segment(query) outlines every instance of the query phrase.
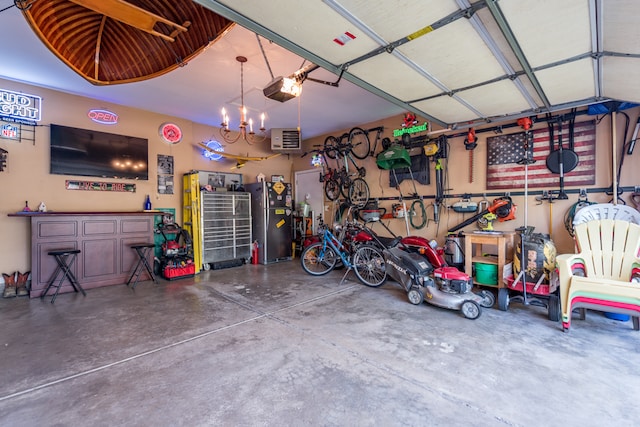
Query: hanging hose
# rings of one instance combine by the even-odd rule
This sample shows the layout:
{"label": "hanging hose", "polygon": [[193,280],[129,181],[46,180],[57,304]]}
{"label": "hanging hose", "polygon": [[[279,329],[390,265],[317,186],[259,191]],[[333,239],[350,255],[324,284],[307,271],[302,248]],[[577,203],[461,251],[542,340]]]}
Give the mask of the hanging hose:
{"label": "hanging hose", "polygon": [[[409,214],[411,224],[414,229],[420,229],[424,228],[427,223],[427,218],[426,209],[424,203],[422,199],[417,199],[412,202],[410,210],[410,216]],[[421,219],[420,223],[414,223],[414,218],[417,222],[418,218],[422,218]]]}
{"label": "hanging hose", "polygon": [[595,202],[591,202],[586,198],[581,198],[569,208],[565,214],[564,220],[564,224],[566,229],[570,235],[570,236],[574,237],[574,231],[573,222],[576,212],[584,207],[591,205],[596,204]]}

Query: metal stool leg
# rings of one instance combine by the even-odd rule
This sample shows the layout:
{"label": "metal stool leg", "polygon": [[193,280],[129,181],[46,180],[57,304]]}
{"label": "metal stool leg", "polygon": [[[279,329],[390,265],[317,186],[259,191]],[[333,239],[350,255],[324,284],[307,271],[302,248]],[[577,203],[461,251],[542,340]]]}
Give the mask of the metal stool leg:
{"label": "metal stool leg", "polygon": [[[75,254],[71,254],[67,255],[64,255],[61,266],[75,291],[76,292],[80,291],[86,297],[86,292],[79,283],[77,279],[73,273],[70,268],[75,260],[76,259]],[[71,257],[71,258],[67,264],[67,257]]]}
{"label": "metal stool leg", "polygon": [[139,257],[135,266],[126,284],[128,287],[131,283],[135,276],[135,279],[133,283],[132,289],[134,289],[138,281],[141,271],[140,267],[142,260],[139,252],[137,248],[136,251],[138,253]]}
{"label": "metal stool leg", "polygon": [[138,260],[127,282],[127,287],[133,281],[132,289],[136,289],[135,288],[138,282],[140,276],[143,272],[144,267],[152,280],[156,284],[158,283],[156,278],[150,265],[147,258],[147,254],[154,245],[133,245],[132,247],[136,252],[138,256]]}
{"label": "metal stool leg", "polygon": [[152,268],[149,263],[149,262],[147,258],[147,253],[149,252],[150,248],[146,248],[146,250],[143,250],[142,258],[142,262],[153,282],[156,284],[158,283]]}
{"label": "metal stool leg", "polygon": [[[73,252],[59,251],[53,251],[49,253],[56,260],[57,266],[55,271],[45,290],[41,295],[41,300],[45,297],[53,285],[56,288],[51,301],[52,305],[55,301],[61,288],[65,278],[67,278],[71,284],[75,292],[80,292],[86,297],[86,293],[71,270],[72,265],[75,260],[76,256],[79,251],[71,251]],[[56,280],[59,282],[55,285]],[[58,281],[58,276],[60,277]]]}
{"label": "metal stool leg", "polygon": [[[44,299],[45,295],[46,296],[50,289],[54,284],[54,283],[57,279],[58,276],[62,270],[59,263],[58,264],[54,273],[51,279],[50,279],[46,288],[39,298]],[[57,292],[61,284],[64,279],[64,274],[63,274],[58,285],[54,296],[51,302],[53,303],[58,292]],[[56,261],[57,263],[57,258]]]}

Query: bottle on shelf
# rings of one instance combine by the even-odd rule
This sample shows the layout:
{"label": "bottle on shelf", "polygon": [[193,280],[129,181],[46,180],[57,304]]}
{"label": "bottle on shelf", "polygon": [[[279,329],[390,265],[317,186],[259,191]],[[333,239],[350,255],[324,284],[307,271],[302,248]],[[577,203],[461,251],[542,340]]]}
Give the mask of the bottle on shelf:
{"label": "bottle on shelf", "polygon": [[150,200],[150,196],[148,195],[146,195],[146,198],[144,204],[144,210],[148,210],[147,211],[152,209],[151,201]]}

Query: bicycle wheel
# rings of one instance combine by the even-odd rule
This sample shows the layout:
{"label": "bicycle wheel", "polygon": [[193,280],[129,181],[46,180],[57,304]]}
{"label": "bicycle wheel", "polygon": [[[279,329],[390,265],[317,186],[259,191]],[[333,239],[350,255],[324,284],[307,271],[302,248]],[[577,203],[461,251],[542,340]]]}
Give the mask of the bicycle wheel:
{"label": "bicycle wheel", "polygon": [[338,153],[337,149],[339,144],[339,142],[337,138],[333,136],[329,136],[325,139],[324,144],[324,149],[326,156],[327,156],[332,159],[336,159]]}
{"label": "bicycle wheel", "polygon": [[349,141],[352,145],[352,154],[357,158],[362,160],[369,156],[370,152],[370,141],[368,135],[366,131],[358,127],[355,127],[349,131]]}
{"label": "bicycle wheel", "polygon": [[340,182],[340,192],[345,199],[349,199],[349,192],[351,185],[353,181],[349,178],[345,179],[343,178]]}
{"label": "bicycle wheel", "polygon": [[324,187],[325,195],[330,201],[334,201],[338,199],[340,195],[341,190],[340,189],[340,185],[334,178],[330,178],[330,179],[325,181]]}
{"label": "bicycle wheel", "polygon": [[422,199],[417,199],[412,202],[410,210],[410,223],[414,229],[422,229],[426,225],[427,221],[427,217],[426,210]]}
{"label": "bicycle wheel", "polygon": [[361,245],[356,251],[353,257],[353,268],[357,276],[362,283],[371,287],[379,287],[386,281],[387,277],[384,258],[381,251],[377,248],[371,245]]}
{"label": "bicycle wheel", "polygon": [[352,206],[359,208],[362,208],[368,203],[370,195],[369,187],[365,180],[361,178],[357,178],[352,181],[350,187],[349,185],[348,199]]}
{"label": "bicycle wheel", "polygon": [[301,264],[303,268],[308,274],[316,276],[325,275],[335,268],[338,256],[332,248],[328,247],[324,248],[324,244],[321,242],[316,242],[305,248],[301,255]]}

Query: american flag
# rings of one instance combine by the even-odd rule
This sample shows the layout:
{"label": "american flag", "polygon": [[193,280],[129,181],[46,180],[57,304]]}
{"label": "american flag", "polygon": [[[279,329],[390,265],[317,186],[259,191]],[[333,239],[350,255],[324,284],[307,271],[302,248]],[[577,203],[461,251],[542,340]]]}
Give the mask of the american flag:
{"label": "american flag", "polygon": [[[524,158],[524,150],[523,145],[525,132],[513,134],[496,136],[487,138],[487,177],[486,188],[490,190],[517,188],[523,188],[525,181],[525,166],[516,162]],[[566,186],[583,186],[595,184],[595,121],[588,121],[574,124],[574,150],[578,156],[578,166],[572,171],[564,174],[564,182]],[[559,187],[559,174],[552,173],[546,166],[546,159],[550,152],[549,132],[546,128],[533,131],[533,158],[535,162],[528,165],[528,187],[551,189]],[[564,124],[562,134],[563,149],[569,149],[568,127]],[[558,150],[558,131],[555,127],[554,136],[554,149]]]}

